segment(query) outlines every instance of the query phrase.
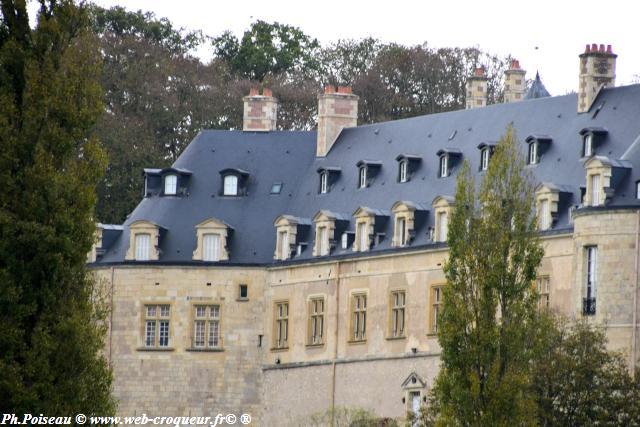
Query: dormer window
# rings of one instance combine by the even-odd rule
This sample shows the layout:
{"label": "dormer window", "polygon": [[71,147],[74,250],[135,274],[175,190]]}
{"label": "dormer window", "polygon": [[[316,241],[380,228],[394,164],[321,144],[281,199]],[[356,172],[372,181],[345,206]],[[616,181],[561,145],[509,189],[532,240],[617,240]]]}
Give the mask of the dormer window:
{"label": "dormer window", "polygon": [[313,256],[326,256],[330,255],[332,250],[335,246],[337,237],[341,235],[347,227],[349,223],[349,218],[345,215],[336,213],[326,210],[321,210],[314,216],[313,221],[315,229],[315,241],[313,247]]}
{"label": "dormer window", "polygon": [[456,164],[461,160],[462,154],[460,150],[456,148],[446,148],[444,149],[440,149],[436,154],[439,158],[439,162],[438,177],[441,178],[447,177],[451,175],[452,170]]}
{"label": "dormer window", "polygon": [[528,150],[528,159],[527,163],[531,165],[539,163],[538,162],[538,146],[537,141],[533,141],[529,143]]}
{"label": "dormer window", "polygon": [[152,222],[144,220],[139,220],[129,224],[129,247],[125,255],[125,260],[146,261],[158,261],[160,253],[159,244],[165,229]]}
{"label": "dormer window", "polygon": [[360,160],[356,165],[358,168],[358,183],[357,188],[364,188],[369,187],[378,173],[382,165],[382,163],[378,161],[368,160]]}
{"label": "dormer window", "polygon": [[600,174],[594,174],[590,176],[590,186],[591,206],[598,206],[601,204],[600,195],[602,191],[600,180],[601,177]]}
{"label": "dormer window", "polygon": [[359,175],[358,188],[366,188],[367,184],[367,170],[366,166],[361,166],[359,169]]}
{"label": "dormer window", "polygon": [[194,250],[192,259],[209,262],[227,261],[230,257],[227,249],[229,237],[233,231],[232,227],[222,221],[215,218],[209,218],[200,223],[195,226],[196,230],[196,249]]}
{"label": "dormer window", "polygon": [[588,127],[580,130],[579,134],[581,135],[582,139],[582,157],[590,157],[596,155],[596,147],[603,143],[608,132],[606,129],[599,127]]}
{"label": "dormer window", "polygon": [[412,176],[419,167],[422,159],[420,156],[409,154],[401,154],[396,157],[396,161],[398,161],[398,183],[405,183],[411,180]]}
{"label": "dormer window", "polygon": [[342,234],[341,239],[341,248],[343,249],[347,249],[348,247],[348,243],[349,237],[347,233],[346,232]]}
{"label": "dormer window", "polygon": [[408,181],[408,161],[404,160],[399,163],[399,182],[404,183]]}
{"label": "dormer window", "polygon": [[328,173],[324,170],[320,175],[320,193],[325,195],[328,191]]}
{"label": "dormer window", "polygon": [[229,169],[225,169],[220,172],[222,179],[222,184],[219,195],[224,196],[235,197],[238,196],[245,196],[247,193],[247,186],[249,175],[249,173],[240,169],[231,168]]}
{"label": "dormer window", "polygon": [[170,175],[166,175],[164,179],[164,194],[167,195],[176,195],[177,193],[177,185],[178,179],[177,175],[171,174]]}
{"label": "dormer window", "polygon": [[226,175],[224,179],[223,195],[228,196],[238,196],[238,177],[234,175]]}
{"label": "dormer window", "polygon": [[405,247],[410,245],[416,234],[416,230],[427,218],[428,210],[421,205],[408,201],[398,201],[392,206],[391,211],[394,216],[394,232],[392,242],[392,247]]}
{"label": "dormer window", "polygon": [[285,260],[289,258],[290,257],[290,253],[289,232],[287,231],[281,231],[278,233],[279,241],[279,247],[280,245],[279,251],[281,255],[280,259]]}
{"label": "dormer window", "polygon": [[448,156],[445,154],[440,156],[439,175],[439,177],[443,178],[448,176]]}
{"label": "dormer window", "polygon": [[485,148],[481,150],[481,170],[485,172],[488,168],[490,153],[489,148]]}
{"label": "dormer window", "polygon": [[438,242],[447,242],[448,228],[454,205],[454,198],[447,196],[437,196],[432,203],[432,209],[434,213],[435,220],[433,241]]}
{"label": "dormer window", "polygon": [[311,223],[309,219],[301,218],[289,215],[280,215],[274,223],[276,230],[276,246],[274,255],[274,259],[279,260],[287,260],[291,258],[292,254],[302,254],[304,248],[307,244],[305,240],[308,236]]}
{"label": "dormer window", "polygon": [[552,138],[546,135],[536,134],[527,137],[525,141],[528,145],[527,164],[532,165],[539,164],[541,157],[549,148],[551,146]]}

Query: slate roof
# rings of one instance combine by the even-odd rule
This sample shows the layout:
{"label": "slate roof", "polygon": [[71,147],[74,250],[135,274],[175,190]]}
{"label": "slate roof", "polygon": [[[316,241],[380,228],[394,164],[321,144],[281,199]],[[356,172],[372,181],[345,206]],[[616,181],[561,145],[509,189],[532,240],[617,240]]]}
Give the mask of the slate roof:
{"label": "slate roof", "polygon": [[525,99],[534,99],[546,97],[550,97],[551,96],[542,82],[540,77],[539,72],[536,72],[536,76],[531,86],[525,95]]}
{"label": "slate roof", "polygon": [[[554,230],[570,230],[569,207],[580,203],[581,189],[586,182],[580,130],[597,126],[609,131],[595,153],[631,168],[617,185],[610,206],[640,205],[635,196],[635,184],[640,177],[640,85],[602,89],[590,113],[577,114],[577,98],[574,94],[430,115],[345,129],[325,158],[315,158],[316,131],[276,131],[267,133],[206,130],[199,133],[172,167],[191,171],[188,194],[182,197],[152,196],[144,198],[125,222],[121,236],[106,250],[99,263],[122,263],[128,246],[128,225],[137,220],[149,220],[167,229],[160,244],[161,254],[159,263],[202,263],[191,259],[196,243],[195,225],[210,217],[223,221],[233,228],[229,249],[231,258],[222,264],[273,264],[276,234],[273,222],[280,214],[311,220],[321,209],[349,216],[361,206],[376,210],[383,221],[395,202],[402,200],[430,209],[435,196],[454,196],[456,176],[462,162],[458,162],[450,177],[438,178],[439,159],[436,153],[442,149],[453,149],[470,162],[471,168],[481,179],[479,143],[499,140],[510,123],[514,125],[524,155],[527,149],[526,138],[531,135],[551,137],[551,142],[537,165],[528,166],[537,182],[550,183],[566,192]],[[248,194],[242,197],[219,197],[222,177],[219,172],[228,168],[242,169],[249,173]],[[405,152],[422,158],[408,183],[398,183],[398,156]],[[383,163],[367,188],[358,189],[358,162],[373,158]],[[319,169],[338,168],[342,171],[328,194],[319,194]],[[428,215],[418,225],[412,247],[434,245],[428,238],[428,228],[434,225],[433,215]],[[393,224],[390,218],[377,230],[383,239],[371,249],[373,253],[391,250]],[[293,262],[312,259],[313,231],[309,235],[306,249]],[[283,182],[283,189],[279,195],[269,194],[273,182]],[[338,248],[329,256],[345,256],[354,252]],[[346,231],[354,231],[354,221],[351,217]]]}

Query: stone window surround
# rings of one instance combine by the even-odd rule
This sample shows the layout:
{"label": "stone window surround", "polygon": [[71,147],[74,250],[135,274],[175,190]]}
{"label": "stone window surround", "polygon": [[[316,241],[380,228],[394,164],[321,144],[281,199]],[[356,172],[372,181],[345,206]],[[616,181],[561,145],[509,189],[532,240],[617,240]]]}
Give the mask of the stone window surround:
{"label": "stone window surround", "polygon": [[[190,313],[190,328],[189,326],[190,336],[188,342],[189,344],[186,349],[186,351],[202,352],[219,352],[224,351],[223,324],[224,315],[223,317],[224,309],[223,302],[220,298],[214,297],[213,299],[201,300],[194,300],[189,303]],[[219,306],[219,312],[218,321],[219,345],[216,347],[209,347],[205,344],[205,347],[194,347],[193,342],[195,335],[195,319],[196,321],[195,310],[196,306]],[[205,333],[205,343],[208,339]]]}
{"label": "stone window surround", "polygon": [[[604,142],[608,132],[606,129],[599,127],[587,127],[580,130],[579,134],[581,137],[581,141],[582,145],[581,150],[581,155],[584,159],[584,157],[589,157],[593,156],[597,154],[596,148]],[[585,150],[587,145],[586,143],[589,138],[589,144],[590,152],[586,154]]]}
{"label": "stone window surround", "polygon": [[536,207],[536,213],[538,217],[538,229],[542,231],[541,225],[544,223],[541,217],[542,213],[542,205],[543,201],[548,201],[548,208],[546,222],[549,226],[545,230],[552,229],[558,216],[558,208],[560,196],[560,190],[551,184],[543,183],[537,186],[535,191]]}
{"label": "stone window surround", "polygon": [[446,281],[439,281],[433,283],[429,285],[429,294],[428,296],[429,300],[427,305],[428,309],[428,314],[427,337],[433,337],[437,336],[437,332],[433,330],[435,321],[434,317],[435,289],[440,289],[440,299],[439,306],[443,308],[443,299],[442,290],[446,285]]}
{"label": "stone window surround", "polygon": [[[278,300],[274,300],[272,304],[273,314],[272,313],[273,331],[272,347],[270,350],[273,352],[286,351],[289,349],[289,345],[291,341],[291,305],[289,299],[280,299]],[[285,345],[281,346],[277,346],[277,330],[279,320],[277,316],[277,307],[282,304],[286,304],[287,308],[286,321],[286,340]]]}
{"label": "stone window surround", "polygon": [[434,242],[446,242],[446,236],[440,236],[440,214],[445,213],[447,218],[447,224],[450,224],[452,214],[454,206],[454,198],[449,196],[437,196],[432,203],[432,207],[434,214],[434,225],[435,229],[434,234]]}
{"label": "stone window surround", "polygon": [[605,188],[609,188],[611,183],[612,169],[611,165],[604,162],[601,158],[594,156],[585,162],[586,178],[586,189],[583,203],[586,206],[592,206],[592,176],[596,175],[600,175],[599,184],[600,186],[599,195],[600,202],[597,206],[601,206],[606,203],[607,195]]}
{"label": "stone window surround", "polygon": [[[336,220],[341,220],[341,217],[327,210],[321,210],[314,216],[313,220],[315,232],[315,237],[312,252],[312,256],[326,256],[331,254],[336,245],[336,238],[335,234],[336,226]],[[328,254],[321,255],[320,251],[322,244],[319,239],[320,233],[320,228],[326,227],[326,239],[328,240],[326,243],[328,250]]]}
{"label": "stone window surround", "polygon": [[[387,333],[386,340],[395,340],[407,338],[408,312],[407,306],[408,296],[408,291],[406,287],[399,287],[390,289],[388,295]],[[401,309],[403,310],[402,323],[402,333],[398,335],[394,335],[393,325],[394,305],[394,293],[404,293],[404,303]]]}
{"label": "stone window surround", "polygon": [[[172,319],[174,312],[174,301],[152,299],[147,301],[140,301],[139,314],[140,312],[139,331],[139,344],[136,350],[139,351],[174,351],[174,334],[173,334],[175,326],[172,321]],[[147,306],[161,306],[165,305],[169,306],[169,329],[168,346],[164,347],[161,347],[157,345],[150,347],[146,346],[146,336],[145,338],[147,314],[146,313]],[[159,338],[159,330],[156,330],[156,342]],[[161,318],[158,314],[155,319],[159,319]]]}
{"label": "stone window surround", "polygon": [[220,257],[219,261],[226,261],[229,259],[228,244],[228,238],[230,233],[231,227],[225,223],[215,218],[208,218],[195,226],[196,230],[196,248],[193,252],[192,259],[203,261],[204,251],[203,245],[204,235],[207,234],[218,234],[220,238],[219,237],[220,246],[219,251]]}
{"label": "stone window surround", "polygon": [[[307,296],[307,320],[306,347],[309,348],[324,347],[327,341],[327,298],[326,294],[312,294]],[[312,307],[313,301],[322,300],[322,334],[320,342],[313,343],[312,338]]]}
{"label": "stone window surround", "polygon": [[[274,253],[274,260],[282,260],[280,261],[291,259],[293,250],[296,248],[297,243],[298,226],[306,224],[306,220],[289,215],[280,215],[274,222],[274,226],[276,229],[276,245]],[[281,245],[280,237],[283,232],[288,233],[289,253],[287,254],[281,254]]]}
{"label": "stone window surround", "polygon": [[[349,333],[347,341],[348,344],[362,344],[367,342],[367,318],[366,314],[368,309],[369,303],[369,288],[357,288],[359,289],[354,289],[349,292]],[[360,296],[364,296],[366,301],[365,309],[363,310],[365,314],[364,320],[365,322],[365,329],[364,327],[365,334],[364,338],[360,339],[355,339],[354,335],[355,329],[354,319],[355,305],[355,298]]]}
{"label": "stone window surround", "polygon": [[159,247],[160,231],[161,227],[153,222],[144,220],[138,220],[130,224],[129,229],[129,247],[125,256],[125,260],[135,260],[135,239],[137,234],[150,234],[150,248],[149,261],[155,261],[159,260],[160,251]]}
{"label": "stone window surround", "polygon": [[[527,154],[526,161],[527,165],[535,165],[540,163],[544,154],[550,147],[552,142],[552,138],[548,135],[534,134],[529,136],[524,140],[528,144],[527,149]],[[532,156],[531,150],[535,150],[535,154],[534,159],[531,158]]]}
{"label": "stone window surround", "polygon": [[411,397],[414,393],[419,393],[421,406],[424,405],[427,394],[427,389],[426,382],[419,376],[413,371],[402,384],[403,395],[403,403],[405,403],[405,408],[406,412],[413,412],[413,403]]}
{"label": "stone window surround", "polygon": [[[413,203],[404,201],[397,201],[392,207],[391,212],[393,213],[394,217],[393,227],[394,233],[392,241],[392,247],[405,247],[410,245],[415,235],[415,215],[416,207]],[[405,220],[405,229],[406,243],[403,245],[401,241],[401,235],[398,229],[398,220],[402,218]]]}
{"label": "stone window surround", "polygon": [[[373,237],[375,233],[375,213],[367,207],[359,207],[354,213],[353,215],[355,219],[355,237],[353,245],[353,252],[362,252],[369,251],[372,246]],[[360,248],[361,236],[359,235],[360,231],[360,224],[364,224],[368,231],[367,248]]]}

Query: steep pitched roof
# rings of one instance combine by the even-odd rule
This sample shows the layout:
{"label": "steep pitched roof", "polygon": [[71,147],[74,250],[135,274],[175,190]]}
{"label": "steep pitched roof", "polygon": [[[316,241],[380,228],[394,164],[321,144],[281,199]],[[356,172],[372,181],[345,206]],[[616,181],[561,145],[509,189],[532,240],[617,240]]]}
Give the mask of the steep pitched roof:
{"label": "steep pitched roof", "polygon": [[539,72],[536,72],[536,76],[525,96],[525,99],[535,99],[547,97],[551,96],[547,90],[542,82],[540,77]]}
{"label": "steep pitched roof", "polygon": [[[454,196],[457,166],[450,177],[438,178],[438,151],[447,147],[457,149],[481,178],[479,142],[499,140],[510,123],[514,126],[524,155],[526,151],[525,139],[531,135],[547,135],[553,139],[537,164],[529,166],[535,181],[561,184],[568,195],[566,205],[561,207],[555,229],[570,229],[569,206],[580,203],[581,187],[585,185],[585,171],[581,151],[581,130],[588,127],[601,127],[609,130],[605,141],[597,150],[612,160],[623,159],[633,168],[617,186],[610,205],[640,205],[635,198],[635,182],[640,179],[640,135],[640,85],[602,89],[597,101],[602,107],[597,115],[577,113],[577,98],[574,94],[430,115],[345,129],[326,157],[315,158],[316,132],[278,132],[202,131],[172,166],[192,171],[188,195],[183,197],[167,197],[153,196],[144,198],[124,224],[124,231],[99,262],[122,262],[128,245],[128,225],[134,221],[144,219],[161,224],[167,229],[162,241],[160,262],[189,262],[196,243],[195,225],[211,216],[234,226],[234,232],[230,242],[230,263],[248,263],[267,264],[273,262],[276,234],[272,221],[284,214],[310,219],[321,210],[349,213],[364,205],[387,213],[398,200],[406,200],[430,209],[435,196]],[[238,167],[249,172],[248,193],[245,197],[221,197],[217,194],[221,184],[220,170]],[[363,159],[377,159],[382,165],[369,187],[358,189],[357,163]],[[408,153],[423,158],[407,183],[398,183],[398,154]],[[380,235],[371,251],[392,250],[393,221],[385,221],[376,232]],[[318,169],[338,168],[342,171],[328,193],[320,195]],[[412,246],[430,245],[427,228],[434,226],[433,215],[427,214],[416,231]],[[280,195],[270,195],[271,185],[276,181],[284,183]],[[311,244],[296,259],[312,259]],[[331,256],[353,254],[353,250],[336,248]],[[354,231],[354,221],[352,217],[347,230]]]}

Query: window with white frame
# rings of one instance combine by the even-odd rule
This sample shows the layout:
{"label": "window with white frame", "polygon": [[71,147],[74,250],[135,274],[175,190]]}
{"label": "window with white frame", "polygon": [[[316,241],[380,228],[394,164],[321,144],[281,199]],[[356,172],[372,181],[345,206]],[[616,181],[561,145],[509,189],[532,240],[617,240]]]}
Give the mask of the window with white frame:
{"label": "window with white frame", "polygon": [[536,279],[536,287],[539,295],[539,299],[538,306],[539,310],[544,310],[549,309],[550,301],[550,280],[548,276],[543,276],[545,277],[540,277]]}
{"label": "window with white frame", "polygon": [[362,341],[366,340],[366,321],[367,299],[367,295],[364,293],[352,294],[352,328],[351,341]]}
{"label": "window with white frame", "polygon": [[529,143],[528,150],[528,164],[537,164],[538,162],[538,146],[537,142],[533,141],[534,142]]}
{"label": "window with white frame", "polygon": [[144,345],[148,348],[165,348],[169,347],[170,329],[170,305],[165,304],[144,305]]}
{"label": "window with white frame", "polygon": [[368,226],[366,222],[361,222],[357,224],[358,251],[367,251],[369,244],[369,236],[367,230]]}
{"label": "window with white frame", "polygon": [[343,249],[347,249],[348,247],[348,238],[349,238],[347,233],[343,233],[341,237],[341,248]]}
{"label": "window with white frame", "polygon": [[226,175],[223,179],[223,195],[228,196],[238,196],[238,177],[234,175]]}
{"label": "window with white frame", "polygon": [[221,242],[219,234],[208,233],[203,235],[203,261],[220,261],[220,246]]}
{"label": "window with white frame", "polygon": [[584,135],[583,140],[583,157],[589,157],[593,155],[593,135],[592,133],[588,133]]}
{"label": "window with white frame", "polygon": [[586,246],[586,277],[585,298],[583,302],[583,313],[586,315],[591,315],[595,314],[596,310],[597,282],[597,257],[598,255],[597,246]]}
{"label": "window with white frame", "polygon": [[194,305],[193,341],[192,348],[215,349],[221,347],[220,330],[220,305]]}
{"label": "window with white frame", "polygon": [[640,181],[637,181],[636,184],[636,199],[640,199]]}
{"label": "window with white frame", "polygon": [[290,256],[290,252],[289,235],[288,231],[280,231],[279,233],[280,251],[280,258],[283,260],[287,260]]}
{"label": "window with white frame", "polygon": [[490,153],[489,148],[483,148],[481,152],[481,170],[485,172],[488,168]]}
{"label": "window with white frame", "polygon": [[408,161],[406,160],[402,160],[399,164],[399,182],[404,183],[408,181]]}
{"label": "window with white frame", "polygon": [[600,174],[595,174],[590,176],[591,196],[591,206],[599,206],[601,203],[600,196],[601,192],[600,183]]}
{"label": "window with white frame", "polygon": [[167,195],[176,195],[177,193],[177,175],[167,175],[164,179],[164,194]]}
{"label": "window with white frame", "polygon": [[150,234],[146,233],[136,233],[135,236],[135,261],[147,261],[150,259],[151,245],[151,238]]}
{"label": "window with white frame", "polygon": [[448,156],[445,154],[440,156],[440,160],[439,175],[441,177],[447,177],[448,175]]}
{"label": "window with white frame", "polygon": [[442,212],[438,213],[438,241],[443,242],[447,241],[448,225],[448,217],[447,212]]}
{"label": "window with white frame", "polygon": [[366,166],[361,166],[359,169],[359,177],[358,188],[366,188],[367,184],[367,170]]}
{"label": "window with white frame", "polygon": [[319,254],[320,256],[324,256],[329,255],[329,240],[328,236],[327,227],[318,227],[318,235],[317,237],[319,240],[318,246],[319,250]]}
{"label": "window with white frame", "polygon": [[548,199],[542,199],[540,202],[540,213],[539,222],[540,230],[546,230],[550,228],[550,204]]}
{"label": "window with white frame", "polygon": [[328,173],[325,171],[320,174],[320,194],[324,194],[328,192]]}
{"label": "window with white frame", "polygon": [[435,286],[431,288],[431,334],[436,334],[438,331],[438,323],[439,317],[441,313],[442,299],[442,286]]}
{"label": "window with white frame", "polygon": [[324,333],[324,298],[312,298],[309,303],[309,337],[308,341],[310,345],[317,345],[323,343]]}
{"label": "window with white frame", "polygon": [[288,305],[289,307],[288,300],[284,302],[277,302],[274,307],[275,311],[274,316],[274,349],[283,349],[288,347]]}
{"label": "window with white frame", "polygon": [[397,238],[397,244],[402,247],[407,246],[407,236],[406,217],[398,217],[396,220],[396,230],[395,230]]}
{"label": "window with white frame", "polygon": [[404,290],[391,291],[391,313],[390,336],[393,337],[403,337],[405,334],[405,302],[406,294]]}

